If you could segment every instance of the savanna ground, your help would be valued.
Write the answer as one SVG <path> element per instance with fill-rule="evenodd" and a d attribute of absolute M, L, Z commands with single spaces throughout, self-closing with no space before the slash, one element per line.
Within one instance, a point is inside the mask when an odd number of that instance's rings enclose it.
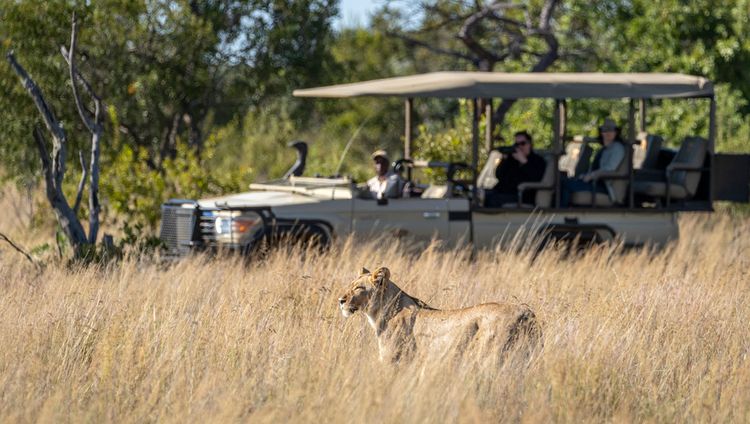
<path fill-rule="evenodd" d="M 576 422 L 581 421 L 750 422 L 750 244 L 748 220 L 719 214 L 682 217 L 682 239 L 659 253 L 599 248 L 577 258 L 561 259 L 558 251 L 545 251 L 532 264 L 529 252 L 482 252 L 472 262 L 466 253 L 430 247 L 422 250 L 382 241 L 360 244 L 344 241 L 327 254 L 279 252 L 249 267 L 234 259 L 210 260 L 200 257 L 167 266 L 146 258 L 132 258 L 104 267 L 71 268 L 51 262 L 39 271 L 4 244 L 0 248 L 0 420 L 4 422 L 234 422 Z M 544 348 L 528 367 L 484 365 L 467 357 L 464 362 L 441 364 L 410 363 L 393 369 L 378 362 L 376 340 L 364 317 L 357 315 L 345 321 L 337 310 L 336 297 L 361 266 L 387 265 L 402 288 L 442 309 L 496 300 L 529 303 L 543 324 Z M 16 227 L 15 237 L 34 243 Z M 15 225 L 6 218 L 0 220 L 7 228 Z"/>

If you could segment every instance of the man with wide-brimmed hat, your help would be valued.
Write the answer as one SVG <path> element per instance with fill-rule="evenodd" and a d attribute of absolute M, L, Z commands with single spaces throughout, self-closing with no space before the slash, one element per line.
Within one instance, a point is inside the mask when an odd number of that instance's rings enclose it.
<path fill-rule="evenodd" d="M 590 192 L 595 179 L 603 172 L 615 171 L 625 159 L 626 153 L 626 149 L 619 135 L 619 129 L 614 121 L 607 117 L 599 128 L 600 138 L 603 147 L 596 155 L 591 165 L 589 172 L 581 176 L 580 179 L 566 179 L 562 181 L 562 188 L 560 200 L 561 207 L 565 207 L 569 206 L 572 193 L 582 191 Z M 614 199 L 614 190 L 611 181 L 599 181 L 593 189 L 597 192 L 603 193 L 607 193 Z"/>
<path fill-rule="evenodd" d="M 376 175 L 367 181 L 367 185 L 371 195 L 374 199 L 393 198 L 401 197 L 404 185 L 403 179 L 397 174 L 390 169 L 390 164 L 386 150 L 379 149 L 372 153 L 371 157 L 373 161 Z"/>

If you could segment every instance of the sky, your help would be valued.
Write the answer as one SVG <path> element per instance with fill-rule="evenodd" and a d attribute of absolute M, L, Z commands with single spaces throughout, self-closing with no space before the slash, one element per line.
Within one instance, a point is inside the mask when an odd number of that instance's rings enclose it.
<path fill-rule="evenodd" d="M 369 14 L 382 4 L 382 0 L 341 0 L 340 7 L 340 15 L 335 24 L 336 28 L 357 26 L 362 25 L 367 25 L 369 21 Z"/>

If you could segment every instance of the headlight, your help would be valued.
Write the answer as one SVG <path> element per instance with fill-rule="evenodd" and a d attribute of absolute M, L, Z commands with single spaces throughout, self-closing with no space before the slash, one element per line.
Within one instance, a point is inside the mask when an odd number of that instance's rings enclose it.
<path fill-rule="evenodd" d="M 231 212 L 219 212 L 214 222 L 214 230 L 216 234 L 217 241 L 225 243 L 240 243 L 253 234 L 256 230 L 262 226 L 262 219 L 259 214 L 252 212 L 245 212 L 233 211 Z"/>

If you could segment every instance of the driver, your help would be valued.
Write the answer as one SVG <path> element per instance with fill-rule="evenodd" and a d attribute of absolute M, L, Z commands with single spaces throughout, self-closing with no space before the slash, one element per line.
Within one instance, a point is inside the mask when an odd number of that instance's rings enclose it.
<path fill-rule="evenodd" d="M 373 199 L 392 198 L 396 198 L 401 197 L 405 182 L 401 177 L 390 169 L 389 159 L 385 150 L 377 150 L 370 155 L 374 163 L 374 167 L 376 175 L 367 181 L 367 186 Z"/>

